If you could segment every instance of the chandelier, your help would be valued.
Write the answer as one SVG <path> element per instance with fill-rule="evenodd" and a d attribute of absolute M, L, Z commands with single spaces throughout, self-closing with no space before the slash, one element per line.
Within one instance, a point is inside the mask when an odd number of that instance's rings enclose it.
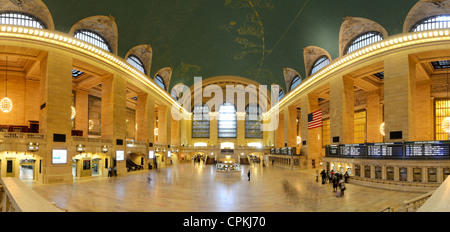
<path fill-rule="evenodd" d="M 71 120 L 75 119 L 76 115 L 76 111 L 75 107 L 71 106 Z"/>
<path fill-rule="evenodd" d="M 381 135 L 385 136 L 385 123 L 383 122 L 380 127 L 380 131 Z"/>
<path fill-rule="evenodd" d="M 7 84 L 8 80 L 7 75 L 8 67 L 7 56 L 6 58 L 6 67 L 5 90 L 5 98 L 3 98 L 0 102 L 0 111 L 4 113 L 10 113 L 12 111 L 13 105 L 12 101 L 7 96 Z"/>

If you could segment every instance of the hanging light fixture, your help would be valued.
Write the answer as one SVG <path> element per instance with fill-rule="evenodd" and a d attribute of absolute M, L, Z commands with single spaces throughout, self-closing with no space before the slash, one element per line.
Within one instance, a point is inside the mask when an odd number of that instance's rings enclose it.
<path fill-rule="evenodd" d="M 7 85 L 8 79 L 7 75 L 8 67 L 8 61 L 6 56 L 6 67 L 5 84 L 5 98 L 3 98 L 0 102 L 0 111 L 2 111 L 4 113 L 9 113 L 12 111 L 13 105 L 12 101 L 7 96 Z"/>
<path fill-rule="evenodd" d="M 449 133 L 450 131 L 450 118 L 447 113 L 447 111 L 446 109 L 446 113 L 447 117 L 443 120 L 441 125 L 444 132 Z M 447 84 L 446 82 L 447 89 L 447 99 L 445 105 L 446 103 L 446 108 L 447 110 L 448 108 L 448 104 L 447 106 L 449 99 L 449 76 L 448 67 L 447 70 Z"/>
<path fill-rule="evenodd" d="M 380 127 L 380 133 L 381 135 L 385 136 L 385 123 L 383 122 Z"/>

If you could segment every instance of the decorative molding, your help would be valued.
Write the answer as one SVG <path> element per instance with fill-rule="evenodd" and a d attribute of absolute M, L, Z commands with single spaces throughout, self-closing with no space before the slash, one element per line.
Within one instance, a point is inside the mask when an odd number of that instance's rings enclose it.
<path fill-rule="evenodd" d="M 331 55 L 325 50 L 319 47 L 313 46 L 309 46 L 303 49 L 303 51 L 304 60 L 306 75 L 306 77 L 309 77 L 311 73 L 312 68 L 315 63 L 320 57 L 325 56 L 330 60 L 330 63 L 332 60 Z"/>
<path fill-rule="evenodd" d="M 152 61 L 153 52 L 150 44 L 146 45 L 139 45 L 134 47 L 126 54 L 125 59 L 125 60 L 131 55 L 133 55 L 139 58 L 143 63 L 146 73 L 144 73 L 148 76 L 150 74 Z"/>
<path fill-rule="evenodd" d="M 112 49 L 111 53 L 117 55 L 118 45 L 118 30 L 116 22 L 114 17 L 110 15 L 111 16 L 104 16 L 100 15 L 98 16 L 94 16 L 83 19 L 76 23 L 70 30 L 69 34 L 73 35 L 76 30 L 83 29 L 87 29 L 92 30 L 102 35 L 106 39 L 107 39 Z"/>
<path fill-rule="evenodd" d="M 290 87 L 291 83 L 296 76 L 299 76 L 302 80 L 302 78 L 298 71 L 295 70 L 291 68 L 284 68 L 283 71 L 284 77 L 286 84 L 286 90 L 284 90 L 285 94 L 290 91 Z"/>
<path fill-rule="evenodd" d="M 344 51 L 349 42 L 350 42 L 356 37 L 366 32 L 372 31 L 376 31 L 381 33 L 385 39 L 388 37 L 387 31 L 379 24 L 371 20 L 363 18 L 357 17 L 345 17 L 340 29 L 339 40 L 339 52 L 340 56 L 343 56 Z"/>
<path fill-rule="evenodd" d="M 421 0 L 415 4 L 415 5 L 410 11 L 407 16 L 404 23 L 403 30 L 404 33 L 407 33 L 415 24 L 423 19 L 433 16 L 444 14 L 450 14 L 450 0 Z"/>
<path fill-rule="evenodd" d="M 0 12 L 10 11 L 21 12 L 31 15 L 37 18 L 47 25 L 49 30 L 55 30 L 54 22 L 51 14 L 46 5 L 40 0 L 0 0 Z"/>

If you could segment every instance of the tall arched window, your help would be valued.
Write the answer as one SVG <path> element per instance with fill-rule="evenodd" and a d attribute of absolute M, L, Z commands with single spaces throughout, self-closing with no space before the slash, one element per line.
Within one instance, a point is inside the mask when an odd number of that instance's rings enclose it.
<path fill-rule="evenodd" d="M 137 56 L 133 55 L 129 55 L 126 61 L 128 63 L 135 68 L 141 72 L 145 74 L 146 74 L 145 69 L 145 68 L 142 62 Z"/>
<path fill-rule="evenodd" d="M 359 36 L 355 38 L 349 43 L 344 51 L 344 55 L 352 52 L 369 45 L 380 41 L 384 39 L 383 35 L 379 32 L 375 31 L 371 31 L 362 34 Z"/>
<path fill-rule="evenodd" d="M 47 26 L 40 20 L 35 17 L 32 16 L 27 14 L 15 12 L 2 12 L 4 13 L 0 13 L 0 24 L 7 25 L 12 25 L 30 27 L 41 29 L 47 29 Z"/>
<path fill-rule="evenodd" d="M 155 83 L 163 89 L 166 90 L 166 87 L 164 81 L 161 76 L 157 75 L 155 78 Z"/>
<path fill-rule="evenodd" d="M 192 138 L 209 138 L 210 136 L 210 128 L 209 107 L 205 104 L 199 104 L 194 106 L 193 110 L 192 127 Z"/>
<path fill-rule="evenodd" d="M 104 37 L 98 33 L 91 30 L 83 29 L 81 29 L 74 32 L 74 37 L 81 40 L 100 48 L 106 51 L 111 52 L 112 50 L 110 45 Z"/>
<path fill-rule="evenodd" d="M 410 32 L 426 31 L 427 30 L 439 29 L 450 28 L 450 15 L 437 15 L 439 16 L 434 16 L 426 18 L 420 21 L 413 26 L 410 30 Z"/>
<path fill-rule="evenodd" d="M 285 94 L 283 90 L 281 89 L 280 88 L 278 99 L 280 101 L 284 98 Z"/>
<path fill-rule="evenodd" d="M 221 138 L 236 138 L 237 136 L 237 123 L 236 108 L 233 104 L 229 103 L 225 103 L 219 107 L 218 129 L 218 137 Z"/>
<path fill-rule="evenodd" d="M 250 104 L 245 109 L 246 113 L 245 124 L 245 137 L 248 138 L 263 138 L 262 125 L 262 117 L 261 119 L 262 114 L 262 110 L 260 106 L 256 104 Z"/>
<path fill-rule="evenodd" d="M 311 74 L 309 75 L 312 75 L 318 71 L 325 67 L 329 64 L 330 64 L 330 59 L 326 56 L 321 56 L 314 64 L 311 70 Z"/>
<path fill-rule="evenodd" d="M 292 81 L 290 87 L 290 91 L 294 90 L 296 87 L 300 85 L 302 81 L 300 77 L 298 76 L 296 76 Z"/>

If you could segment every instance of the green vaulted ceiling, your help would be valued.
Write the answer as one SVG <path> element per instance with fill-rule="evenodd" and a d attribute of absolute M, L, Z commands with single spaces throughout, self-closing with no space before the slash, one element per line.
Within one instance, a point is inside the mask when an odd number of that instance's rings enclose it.
<path fill-rule="evenodd" d="M 206 78 L 225 75 L 239 76 L 255 80 L 264 85 L 279 84 L 283 89 L 286 85 L 283 74 L 283 68 L 291 68 L 296 70 L 304 77 L 306 76 L 303 58 L 303 48 L 310 46 L 317 46 L 327 50 L 334 60 L 339 56 L 339 33 L 341 24 L 347 16 L 367 18 L 380 24 L 392 35 L 401 33 L 406 16 L 417 0 L 260 0 L 82 0 L 43 0 L 51 12 L 57 31 L 68 33 L 71 27 L 80 20 L 95 15 L 111 15 L 115 17 L 119 32 L 118 55 L 124 57 L 129 50 L 135 46 L 143 44 L 151 44 L 153 51 L 153 59 L 150 74 L 152 78 L 158 70 L 165 67 L 173 67 L 173 71 L 170 89 L 179 82 L 189 86 L 193 84 L 194 75 Z"/>

